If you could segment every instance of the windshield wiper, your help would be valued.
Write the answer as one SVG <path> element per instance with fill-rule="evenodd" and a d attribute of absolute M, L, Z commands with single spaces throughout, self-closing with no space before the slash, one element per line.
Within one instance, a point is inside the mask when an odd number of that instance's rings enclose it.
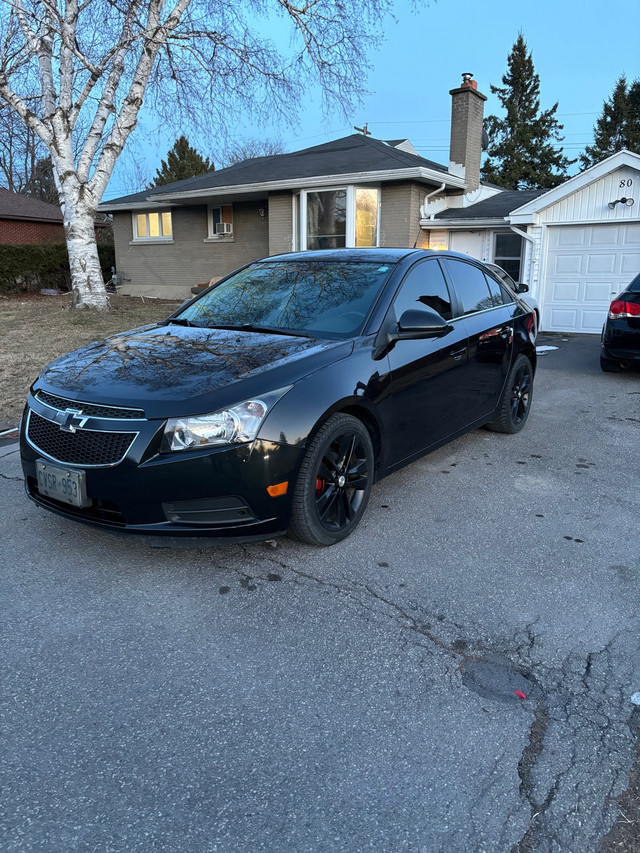
<path fill-rule="evenodd" d="M 278 334 L 287 336 L 310 337 L 314 337 L 307 332 L 295 331 L 263 325 L 258 325 L 250 323 L 237 324 L 239 325 L 227 324 L 213 324 L 210 328 L 224 329 L 228 330 Z"/>
<path fill-rule="evenodd" d="M 168 325 L 169 324 L 181 325 L 189 327 L 199 327 L 189 320 L 185 318 L 170 318 L 166 321 Z"/>

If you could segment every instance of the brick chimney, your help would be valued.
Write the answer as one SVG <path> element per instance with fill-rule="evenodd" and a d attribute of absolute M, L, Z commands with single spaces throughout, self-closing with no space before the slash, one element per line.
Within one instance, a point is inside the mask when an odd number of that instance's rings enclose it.
<path fill-rule="evenodd" d="M 452 105 L 449 172 L 465 177 L 467 192 L 478 188 L 480 181 L 480 170 L 484 103 L 488 98 L 479 92 L 471 73 L 462 73 L 463 81 L 461 87 L 450 90 Z"/>

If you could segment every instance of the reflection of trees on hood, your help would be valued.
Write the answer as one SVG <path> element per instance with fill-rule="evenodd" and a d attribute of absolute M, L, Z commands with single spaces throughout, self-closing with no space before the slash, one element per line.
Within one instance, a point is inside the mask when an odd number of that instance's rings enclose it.
<path fill-rule="evenodd" d="M 389 269 L 377 263 L 322 263 L 306 262 L 271 264 L 256 264 L 223 283 L 180 314 L 198 325 L 240 325 L 244 323 L 276 327 L 298 331 L 324 328 L 323 323 L 333 317 L 356 310 L 366 315 Z"/>
<path fill-rule="evenodd" d="M 215 386 L 227 383 L 259 371 L 264 367 L 309 347 L 309 341 L 272 335 L 191 329 L 177 333 L 168 326 L 153 330 L 119 334 L 57 359 L 44 371 L 46 379 L 69 389 L 103 385 L 111 381 L 122 381 L 155 392 L 186 384 L 193 393 L 203 393 Z"/>

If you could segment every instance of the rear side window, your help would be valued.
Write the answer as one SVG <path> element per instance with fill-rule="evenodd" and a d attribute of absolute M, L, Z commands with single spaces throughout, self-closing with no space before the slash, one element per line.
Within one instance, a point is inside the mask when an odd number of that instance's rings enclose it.
<path fill-rule="evenodd" d="M 394 302 L 394 309 L 397 320 L 404 312 L 411 309 L 419 309 L 424 306 L 436 312 L 446 320 L 452 319 L 452 309 L 450 296 L 444 276 L 437 260 L 434 259 L 417 264 L 409 270 L 402 283 Z"/>
<path fill-rule="evenodd" d="M 492 305 L 496 306 L 504 304 L 503 293 L 499 284 L 491 276 L 487 275 L 485 276 L 492 300 Z"/>
<path fill-rule="evenodd" d="M 494 307 L 494 295 L 490 292 L 488 283 L 482 270 L 465 262 L 452 259 L 446 259 L 447 269 L 453 281 L 456 292 L 461 303 L 462 314 L 466 315 Z M 503 304 L 501 295 L 500 300 L 498 304 Z"/>
<path fill-rule="evenodd" d="M 628 290 L 635 293 L 640 293 L 640 273 L 636 278 L 632 280 L 631 284 L 629 285 Z"/>

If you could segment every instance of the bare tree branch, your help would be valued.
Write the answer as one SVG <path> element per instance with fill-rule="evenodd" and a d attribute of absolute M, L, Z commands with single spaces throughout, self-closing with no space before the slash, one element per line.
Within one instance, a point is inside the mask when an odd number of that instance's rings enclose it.
<path fill-rule="evenodd" d="M 299 0 L 236 0 L 231 4 L 201 0 L 0 0 L 0 100 L 48 150 L 61 203 L 77 302 L 103 307 L 107 304 L 93 239 L 93 218 L 116 163 L 137 124 L 142 108 L 182 132 L 186 126 L 205 128 L 224 145 L 236 117 L 251 115 L 253 122 L 277 118 L 292 122 L 309 83 L 319 81 L 325 102 L 347 113 L 362 94 L 368 52 L 379 37 L 381 21 L 392 5 L 392 0 Z M 284 55 L 265 33 L 265 20 L 275 18 L 288 23 L 292 36 L 291 50 Z M 0 146 L 0 171 L 16 172 L 16 158 Z"/>

